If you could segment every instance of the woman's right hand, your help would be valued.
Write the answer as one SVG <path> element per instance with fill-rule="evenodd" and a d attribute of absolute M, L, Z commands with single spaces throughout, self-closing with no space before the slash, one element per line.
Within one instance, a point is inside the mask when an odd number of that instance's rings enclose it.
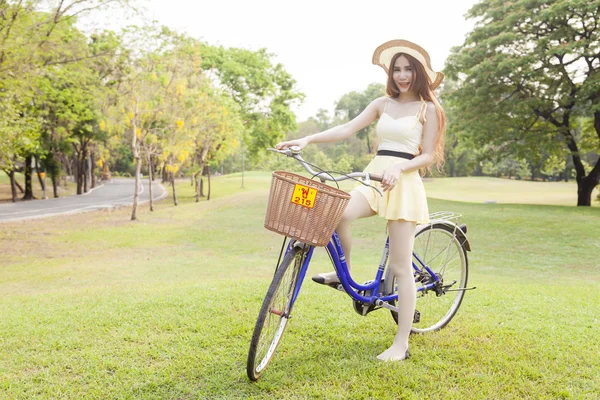
<path fill-rule="evenodd" d="M 283 150 L 293 146 L 297 146 L 301 148 L 301 149 L 305 147 L 309 144 L 308 139 L 305 137 L 299 139 L 288 141 L 277 143 L 275 147 L 279 150 Z"/>

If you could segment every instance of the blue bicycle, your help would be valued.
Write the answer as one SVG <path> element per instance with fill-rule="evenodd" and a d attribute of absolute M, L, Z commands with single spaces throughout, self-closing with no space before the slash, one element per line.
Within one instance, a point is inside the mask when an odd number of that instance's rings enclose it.
<path fill-rule="evenodd" d="M 466 291 L 474 288 L 467 288 L 468 268 L 467 251 L 471 250 L 466 234 L 466 225 L 457 225 L 460 214 L 449 212 L 430 213 L 430 223 L 418 226 L 416 230 L 413 258 L 414 277 L 417 285 L 417 304 L 413 322 L 412 333 L 422 333 L 434 331 L 445 327 L 458 311 Z M 284 243 L 285 253 L 277 268 L 260 310 L 251 341 L 247 362 L 247 373 L 249 378 L 254 381 L 260 378 L 271 361 L 286 328 L 315 248 L 315 241 L 303 241 L 293 238 Z M 335 231 L 325 246 L 341 283 L 334 287 L 345 292 L 352 298 L 354 309 L 358 314 L 365 316 L 372 311 L 383 308 L 388 309 L 397 324 L 397 299 L 395 279 L 387 265 L 390 238 L 386 240 L 381 260 L 374 279 L 362 284 L 355 282 L 349 273 L 340 240 Z M 316 172 L 301 157 L 298 149 L 286 149 L 278 152 L 298 160 L 310 174 L 324 182 L 351 179 L 362 179 L 364 184 L 370 185 L 370 180 L 381 181 L 381 177 L 362 173 L 353 173 L 334 178 L 329 172 Z M 294 192 L 291 201 L 309 208 L 314 201 L 308 189 L 296 196 Z"/>

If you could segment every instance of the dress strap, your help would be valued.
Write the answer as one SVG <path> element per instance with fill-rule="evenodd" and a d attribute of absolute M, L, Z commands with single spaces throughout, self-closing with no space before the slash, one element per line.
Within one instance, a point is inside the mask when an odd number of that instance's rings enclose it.
<path fill-rule="evenodd" d="M 390 100 L 388 96 L 388 98 L 386 100 L 384 107 L 383 113 L 385 113 Z"/>

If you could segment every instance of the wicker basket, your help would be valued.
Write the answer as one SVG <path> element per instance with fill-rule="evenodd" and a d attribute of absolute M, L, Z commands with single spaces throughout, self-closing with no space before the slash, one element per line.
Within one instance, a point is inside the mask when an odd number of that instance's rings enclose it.
<path fill-rule="evenodd" d="M 308 244 L 316 246 L 326 246 L 342 216 L 343 212 L 349 201 L 350 195 L 343 191 L 293 173 L 282 171 L 273 171 L 265 222 L 265 228 Z"/>

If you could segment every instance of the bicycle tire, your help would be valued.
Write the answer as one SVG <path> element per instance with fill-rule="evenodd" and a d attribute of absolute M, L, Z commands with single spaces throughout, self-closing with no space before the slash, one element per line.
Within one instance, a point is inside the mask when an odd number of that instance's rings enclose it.
<path fill-rule="evenodd" d="M 460 228 L 452 224 L 439 223 L 426 226 L 415 235 L 414 253 L 435 273 L 442 279 L 444 285 L 451 285 L 445 293 L 440 295 L 433 290 L 417 292 L 417 298 L 416 309 L 419 313 L 420 320 L 416 322 L 416 316 L 410 333 L 425 333 L 435 331 L 443 328 L 451 321 L 458 311 L 464 297 L 466 287 L 468 278 L 468 260 L 467 253 L 461 241 L 460 237 L 455 234 L 455 230 Z M 386 275 L 386 281 L 391 282 L 389 289 L 396 291 L 395 278 L 389 269 Z M 417 286 L 428 283 L 426 278 L 415 276 Z M 397 324 L 397 312 L 391 311 L 392 316 Z M 444 252 L 446 253 L 445 258 L 439 258 Z M 396 304 L 395 300 L 392 304 Z"/>
<path fill-rule="evenodd" d="M 286 255 L 277 269 L 266 295 L 258 315 L 250 345 L 247 362 L 247 374 L 250 380 L 255 381 L 259 379 L 271 361 L 286 328 L 290 317 L 293 305 L 291 301 L 298 279 L 303 260 L 304 250 L 298 247 L 293 247 Z"/>

